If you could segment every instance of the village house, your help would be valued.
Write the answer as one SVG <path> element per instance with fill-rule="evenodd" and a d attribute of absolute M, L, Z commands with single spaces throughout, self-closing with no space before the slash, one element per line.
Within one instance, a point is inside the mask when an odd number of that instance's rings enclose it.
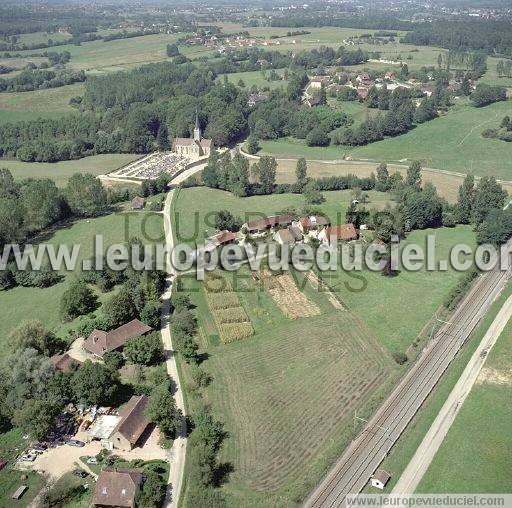
<path fill-rule="evenodd" d="M 319 98 L 317 97 L 310 97 L 305 100 L 305 104 L 309 107 L 312 107 L 319 106 L 321 102 Z"/>
<path fill-rule="evenodd" d="M 145 200 L 143 197 L 139 196 L 135 196 L 132 200 L 131 202 L 131 206 L 132 210 L 140 210 L 144 209 L 145 204 Z"/>
<path fill-rule="evenodd" d="M 303 234 L 307 233 L 313 230 L 316 230 L 322 227 L 330 226 L 330 222 L 326 217 L 320 216 L 311 216 L 309 217 L 301 217 L 298 222 L 298 226 Z"/>
<path fill-rule="evenodd" d="M 329 85 L 332 79 L 328 76 L 313 76 L 310 80 L 309 86 L 314 89 L 318 89 L 322 88 L 322 85 L 325 86 Z"/>
<path fill-rule="evenodd" d="M 246 223 L 242 225 L 242 230 L 246 230 L 252 235 L 256 234 L 260 234 L 265 232 L 276 226 L 282 226 L 287 227 L 292 224 L 294 218 L 290 215 L 278 215 L 254 220 Z"/>
<path fill-rule="evenodd" d="M 153 329 L 137 319 L 135 319 L 109 332 L 94 329 L 84 342 L 83 347 L 88 351 L 101 358 L 106 353 L 121 349 L 123 348 L 127 341 L 133 338 L 143 336 Z"/>
<path fill-rule="evenodd" d="M 217 234 L 212 236 L 207 239 L 207 243 L 209 243 L 217 247 L 229 244 L 234 243 L 236 239 L 236 234 L 232 232 L 227 230 L 223 230 Z"/>
<path fill-rule="evenodd" d="M 211 155 L 214 149 L 213 141 L 210 139 L 206 139 L 202 138 L 202 133 L 198 117 L 196 114 L 195 128 L 194 129 L 192 138 L 174 138 L 172 146 L 172 151 L 181 156 L 191 159 L 197 159 L 201 157 L 207 157 Z"/>
<path fill-rule="evenodd" d="M 259 93 L 257 94 L 251 94 L 248 99 L 247 104 L 248 106 L 253 107 L 268 100 L 268 94 L 263 93 Z"/>
<path fill-rule="evenodd" d="M 274 236 L 274 240 L 281 245 L 291 245 L 295 244 L 296 241 L 294 236 L 288 228 L 286 229 L 282 229 L 276 232 Z"/>
<path fill-rule="evenodd" d="M 342 241 L 347 242 L 357 240 L 358 237 L 356 229 L 352 223 L 340 225 L 338 226 L 328 227 L 324 229 L 319 233 L 318 238 L 323 243 L 332 247 L 338 243 Z"/>
<path fill-rule="evenodd" d="M 143 479 L 143 469 L 139 468 L 135 469 L 110 469 L 106 468 L 100 473 L 97 480 L 92 500 L 92 505 L 100 507 L 111 507 L 134 508 L 136 497 L 141 487 Z"/>

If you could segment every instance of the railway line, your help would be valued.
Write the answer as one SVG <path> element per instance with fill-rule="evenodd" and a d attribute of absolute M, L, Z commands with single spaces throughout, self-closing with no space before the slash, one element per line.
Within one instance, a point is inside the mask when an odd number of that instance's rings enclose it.
<path fill-rule="evenodd" d="M 382 461 L 436 384 L 480 320 L 504 286 L 511 274 L 510 263 L 507 271 L 501 271 L 499 266 L 480 276 L 453 314 L 449 322 L 445 322 L 433 338 L 418 360 L 394 390 L 322 482 L 312 493 L 305 503 L 306 508 L 323 508 L 344 506 L 347 495 L 359 493 Z"/>

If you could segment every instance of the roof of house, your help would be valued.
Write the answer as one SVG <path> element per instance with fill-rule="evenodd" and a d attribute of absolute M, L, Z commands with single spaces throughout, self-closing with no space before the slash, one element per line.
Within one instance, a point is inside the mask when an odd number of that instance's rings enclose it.
<path fill-rule="evenodd" d="M 292 215 L 279 215 L 277 216 L 272 216 L 268 217 L 247 222 L 246 227 L 251 231 L 257 230 L 260 231 L 278 225 L 288 225 L 292 223 L 293 219 Z"/>
<path fill-rule="evenodd" d="M 93 330 L 83 344 L 84 348 L 99 356 L 103 356 L 105 353 L 113 351 L 123 346 L 129 339 L 141 336 L 152 330 L 152 328 L 137 319 L 135 319 L 109 332 L 107 332 L 100 330 Z"/>
<path fill-rule="evenodd" d="M 236 234 L 232 232 L 227 230 L 223 230 L 217 234 L 207 239 L 213 244 L 216 245 L 221 245 L 234 241 L 236 238 Z"/>
<path fill-rule="evenodd" d="M 280 229 L 276 234 L 276 239 L 280 239 L 281 242 L 285 244 L 291 244 L 295 243 L 295 238 L 293 234 L 291 233 L 289 229 Z"/>
<path fill-rule="evenodd" d="M 92 504 L 106 506 L 131 507 L 135 505 L 135 498 L 142 479 L 143 469 L 104 469 L 99 475 L 96 484 L 92 500 Z"/>
<path fill-rule="evenodd" d="M 71 357 L 68 353 L 65 353 L 61 355 L 55 355 L 50 358 L 52 362 L 55 369 L 64 372 L 69 372 L 74 366 L 78 366 L 83 363 Z"/>
<path fill-rule="evenodd" d="M 378 469 L 375 473 L 372 478 L 375 479 L 379 481 L 384 485 L 386 484 L 391 477 L 391 475 L 387 472 L 382 469 Z"/>
<path fill-rule="evenodd" d="M 348 224 L 338 225 L 340 226 L 327 227 L 325 231 L 327 238 L 333 236 L 337 238 L 337 240 L 345 240 L 345 241 L 357 239 L 357 233 L 353 224 L 349 222 Z"/>
<path fill-rule="evenodd" d="M 129 441 L 132 446 L 135 445 L 150 423 L 145 415 L 146 407 L 149 401 L 148 397 L 144 395 L 132 396 L 128 402 L 121 410 L 119 414 L 120 420 L 114 429 L 112 434 L 119 432 L 123 437 Z"/>
<path fill-rule="evenodd" d="M 303 228 L 314 228 L 320 226 L 325 226 L 329 224 L 329 220 L 326 217 L 322 216 L 311 216 L 309 217 L 301 217 L 299 220 Z"/>
<path fill-rule="evenodd" d="M 140 196 L 136 196 L 131 200 L 132 207 L 143 207 L 145 203 L 145 198 L 144 198 Z"/>
<path fill-rule="evenodd" d="M 320 99 L 317 97 L 311 97 L 307 99 L 306 102 L 310 107 L 313 106 L 319 105 L 320 103 Z"/>

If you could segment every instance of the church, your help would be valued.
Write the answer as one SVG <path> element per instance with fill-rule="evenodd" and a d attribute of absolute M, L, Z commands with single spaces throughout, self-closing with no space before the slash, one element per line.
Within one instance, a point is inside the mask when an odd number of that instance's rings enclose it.
<path fill-rule="evenodd" d="M 194 127 L 193 138 L 175 138 L 172 145 L 172 150 L 178 155 L 192 159 L 196 159 L 205 156 L 210 156 L 214 148 L 213 141 L 210 139 L 203 139 L 198 117 L 196 113 L 195 129 Z"/>

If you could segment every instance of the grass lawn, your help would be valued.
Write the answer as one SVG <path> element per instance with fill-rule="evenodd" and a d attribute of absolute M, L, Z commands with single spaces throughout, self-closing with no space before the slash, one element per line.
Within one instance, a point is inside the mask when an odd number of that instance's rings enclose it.
<path fill-rule="evenodd" d="M 512 321 L 507 325 L 487 359 L 481 374 L 461 409 L 429 468 L 418 487 L 417 492 L 424 493 L 511 493 L 512 488 L 508 471 L 512 470 L 512 438 L 510 431 L 512 424 L 512 406 L 510 402 L 512 395 L 512 372 L 510 368 L 512 360 Z"/>
<path fill-rule="evenodd" d="M 26 178 L 49 178 L 55 181 L 58 187 L 65 187 L 69 178 L 74 174 L 79 172 L 88 173 L 95 175 L 106 174 L 140 157 L 140 154 L 103 154 L 75 160 L 63 161 L 55 163 L 32 163 L 9 159 L 4 159 L 0 158 L 0 167 L 9 169 L 17 181 Z"/>
<path fill-rule="evenodd" d="M 244 222 L 258 218 L 262 215 L 276 215 L 284 209 L 290 207 L 294 207 L 299 210 L 304 207 L 305 202 L 302 196 L 294 194 L 277 194 L 265 196 L 253 196 L 245 198 L 238 198 L 228 192 L 204 187 L 181 189 L 179 194 L 175 201 L 174 210 L 175 234 L 180 241 L 191 244 L 196 241 L 200 242 L 215 232 L 213 220 L 216 212 L 225 209 L 240 217 Z M 352 195 L 350 190 L 323 192 L 326 201 L 318 207 L 331 218 L 331 222 L 340 224 L 345 222 L 345 214 Z M 368 195 L 370 200 L 367 207 L 384 208 L 390 201 L 389 194 L 372 191 Z"/>
<path fill-rule="evenodd" d="M 381 466 L 393 476 L 385 487 L 385 492 L 390 492 L 416 451 L 422 440 L 463 371 L 472 355 L 503 304 L 512 293 L 512 286 L 509 284 L 473 333 L 469 341 L 464 347 L 397 442 L 383 462 Z M 503 425 L 503 417 L 506 413 L 504 401 L 510 398 L 509 393 L 506 399 L 501 398 L 502 409 L 496 406 L 491 407 L 489 415 L 493 415 L 498 410 L 499 414 L 497 421 L 491 416 L 487 421 L 487 427 L 480 426 L 480 419 L 484 416 L 480 413 L 477 421 L 471 422 L 466 419 L 467 429 L 458 432 L 459 441 L 452 445 L 451 451 L 456 454 L 464 454 L 465 459 L 459 463 L 452 462 L 461 476 L 455 481 L 462 482 L 467 478 L 467 471 L 474 463 L 478 469 L 487 460 L 488 468 L 486 472 L 479 470 L 486 477 L 478 486 L 485 490 L 485 483 L 491 474 L 498 481 L 506 482 L 506 491 L 510 491 L 510 484 L 508 477 L 503 478 L 502 473 L 506 476 L 507 468 L 499 472 L 495 462 L 504 460 L 500 452 L 484 457 L 476 457 L 484 450 L 489 451 L 486 447 L 492 440 L 495 435 L 494 428 Z M 501 430 L 498 440 L 494 444 L 498 449 L 510 450 L 510 443 L 508 439 L 510 424 L 510 410 L 507 426 Z M 510 340 L 503 340 L 503 335 L 493 352 L 496 353 L 501 347 L 508 348 L 505 359 L 510 358 Z M 478 438 L 470 437 L 471 429 L 479 429 Z M 469 438 L 474 452 L 468 455 L 467 447 Z M 456 419 L 455 425 L 465 411 L 464 406 Z M 459 482 L 456 487 L 459 493 L 465 491 Z M 366 487 L 365 492 L 377 492 L 373 489 Z M 475 439 L 484 439 L 483 447 Z M 496 355 L 491 353 L 490 359 L 496 359 Z M 438 471 L 441 475 L 443 470 L 439 468 Z M 507 330 L 510 336 L 510 324 Z M 471 399 L 471 393 L 465 404 Z M 489 434 L 489 441 L 484 435 Z M 443 482 L 442 477 L 436 481 Z M 507 460 L 510 462 L 510 452 Z M 464 444 L 461 439 L 467 440 Z M 438 462 L 435 456 L 434 463 Z M 428 491 L 422 488 L 421 492 Z M 453 431 L 453 426 L 448 435 Z M 454 478 L 450 472 L 450 478 Z"/>
<path fill-rule="evenodd" d="M 303 140 L 285 138 L 275 141 L 261 141 L 262 153 L 291 158 L 303 157 L 320 160 L 333 159 L 340 160 L 346 155 L 356 159 L 394 162 L 417 159 L 423 161 L 425 166 L 460 172 L 471 172 L 479 176 L 493 175 L 503 179 L 512 179 L 512 173 L 510 169 L 510 147 L 508 143 L 498 140 L 482 138 L 481 134 L 486 128 L 497 126 L 505 115 L 512 115 L 512 101 L 498 103 L 482 108 L 476 108 L 465 103 L 456 105 L 444 116 L 418 126 L 406 134 L 393 138 L 389 138 L 361 147 L 332 146 L 326 147 L 308 147 Z"/>
<path fill-rule="evenodd" d="M 75 96 L 83 94 L 84 86 L 81 82 L 74 84 L 61 87 L 29 92 L 12 92 L 0 94 L 0 123 L 14 122 L 24 120 L 32 120 L 40 117 L 45 118 L 57 118 L 67 113 L 76 112 L 69 104 L 70 99 Z"/>
<path fill-rule="evenodd" d="M 92 256 L 94 246 L 93 241 L 95 234 L 103 234 L 105 249 L 109 245 L 116 243 L 123 243 L 136 236 L 143 239 L 146 237 L 155 240 L 162 234 L 163 225 L 161 216 L 150 212 L 129 212 L 112 214 L 97 218 L 77 221 L 57 230 L 42 242 L 55 245 L 64 244 L 68 245 L 77 244 L 81 245 L 77 273 L 81 266 L 81 261 Z M 64 277 L 63 281 L 49 288 L 34 288 L 18 287 L 5 291 L 0 291 L 0 308 L 2 308 L 2 319 L 0 323 L 0 336 L 5 349 L 7 337 L 10 331 L 26 319 L 39 319 L 49 328 L 54 330 L 64 338 L 72 323 L 62 323 L 59 316 L 59 305 L 61 296 L 76 274 L 63 272 Z M 102 302 L 109 297 L 110 293 L 98 294 Z M 163 242 L 162 237 L 158 241 Z"/>

